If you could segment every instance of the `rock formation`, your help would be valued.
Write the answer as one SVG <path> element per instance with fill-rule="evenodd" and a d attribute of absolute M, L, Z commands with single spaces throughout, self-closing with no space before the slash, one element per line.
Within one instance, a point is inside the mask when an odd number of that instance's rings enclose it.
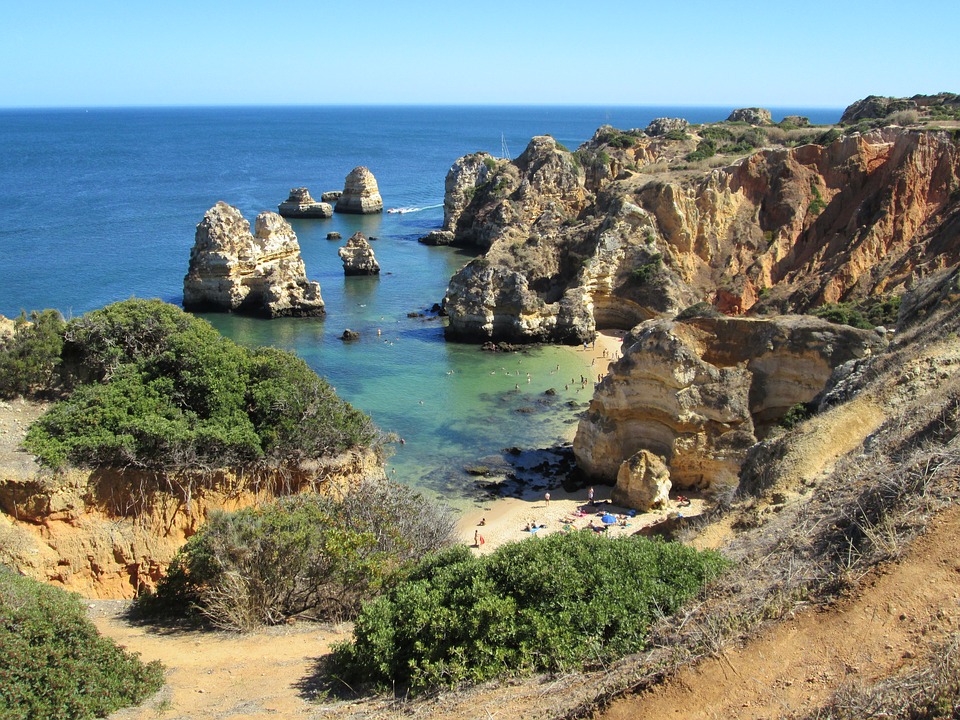
<path fill-rule="evenodd" d="M 840 124 L 851 124 L 863 120 L 880 119 L 885 118 L 894 113 L 911 110 L 917 110 L 919 115 L 929 115 L 933 109 L 945 110 L 954 115 L 960 110 L 960 95 L 953 93 L 940 93 L 935 95 L 917 95 L 907 98 L 901 98 L 874 96 L 869 96 L 855 102 L 846 108 L 840 119 Z"/>
<path fill-rule="evenodd" d="M 697 318 L 686 321 L 653 320 L 639 325 L 623 339 L 623 356 L 599 385 L 589 408 L 580 421 L 573 448 L 580 468 L 589 475 L 613 483 L 625 462 L 642 449 L 666 459 L 674 488 L 702 488 L 735 485 L 747 450 L 795 405 L 812 401 L 823 389 L 835 368 L 849 360 L 865 357 L 884 346 L 878 333 L 834 324 L 808 316 L 784 316 L 773 319 Z"/>
<path fill-rule="evenodd" d="M 0 552 L 5 562 L 36 579 L 53 583 L 91 598 L 131 598 L 154 587 L 179 548 L 196 532 L 212 511 L 234 511 L 244 507 L 266 503 L 282 495 L 307 491 L 328 492 L 367 477 L 384 477 L 382 460 L 372 449 L 362 453 L 352 452 L 331 460 L 247 475 L 221 470 L 202 480 L 179 475 L 175 481 L 134 470 L 67 471 L 54 479 L 38 470 L 26 452 L 20 466 L 33 466 L 33 473 L 14 472 L 8 467 L 0 467 Z"/>
<path fill-rule="evenodd" d="M 278 207 L 278 213 L 285 218 L 332 218 L 333 211 L 332 206 L 326 202 L 319 202 L 313 199 L 306 187 L 291 188 L 288 199 L 281 203 Z"/>
<path fill-rule="evenodd" d="M 373 214 L 383 212 L 383 202 L 374 176 L 366 167 L 360 166 L 351 171 L 346 178 L 343 192 L 336 201 L 335 211 L 339 213 L 360 214 Z"/>
<path fill-rule="evenodd" d="M 646 134 L 652 136 L 662 136 L 674 131 L 685 132 L 689 126 L 688 121 L 682 118 L 669 118 L 663 117 L 661 118 L 656 118 L 650 122 L 645 130 Z"/>
<path fill-rule="evenodd" d="M 449 173 L 444 232 L 454 244 L 474 246 L 486 252 L 452 277 L 443 303 L 450 317 L 448 337 L 481 343 L 489 340 L 579 342 L 590 338 L 596 327 L 628 329 L 642 320 L 678 312 L 701 301 L 729 314 L 805 311 L 822 304 L 904 292 L 918 277 L 960 261 L 960 149 L 948 131 L 889 128 L 839 137 L 828 144 L 759 150 L 721 169 L 647 173 L 629 169 L 680 161 L 699 144 L 695 134 L 688 140 L 642 137 L 604 127 L 574 155 L 556 146 L 551 138 L 536 138 L 517 161 L 486 161 L 481 155 L 462 158 Z"/>
<path fill-rule="evenodd" d="M 342 191 L 337 190 L 335 191 L 326 191 L 321 194 L 321 202 L 334 203 L 342 196 Z"/>
<path fill-rule="evenodd" d="M 263 212 L 255 219 L 255 233 L 251 235 L 249 223 L 236 208 L 219 201 L 205 216 L 197 227 L 195 243 L 191 251 L 189 270 L 184 280 L 184 309 L 199 311 L 229 311 L 271 318 L 290 316 L 320 316 L 325 313 L 319 284 L 307 280 L 297 238 L 289 224 L 276 213 Z"/>
<path fill-rule="evenodd" d="M 763 108 L 752 107 L 750 108 L 742 108 L 733 110 L 727 119 L 727 122 L 745 122 L 752 125 L 765 125 L 772 124 L 772 117 L 770 111 Z"/>
<path fill-rule="evenodd" d="M 338 253 L 343 263 L 345 275 L 379 275 L 380 267 L 376 259 L 372 248 L 362 232 L 357 231 L 348 241 L 346 245 L 338 249 Z"/>
<path fill-rule="evenodd" d="M 669 493 L 672 486 L 669 471 L 662 458 L 645 450 L 640 450 L 621 464 L 617 476 L 617 481 L 611 497 L 614 504 L 647 512 L 655 508 L 665 506 L 669 501 Z"/>

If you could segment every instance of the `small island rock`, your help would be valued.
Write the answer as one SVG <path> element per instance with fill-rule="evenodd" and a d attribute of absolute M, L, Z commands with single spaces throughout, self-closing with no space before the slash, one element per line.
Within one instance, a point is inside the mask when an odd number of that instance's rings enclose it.
<path fill-rule="evenodd" d="M 374 176 L 367 167 L 360 166 L 351 171 L 346 178 L 343 192 L 338 199 L 335 206 L 335 211 L 339 213 L 362 214 L 373 214 L 383 212 L 383 202 Z"/>
<path fill-rule="evenodd" d="M 340 248 L 338 252 L 343 262 L 345 275 L 376 275 L 380 273 L 380 267 L 376 259 L 372 248 L 363 233 L 358 231 L 348 240 L 346 245 Z"/>
<path fill-rule="evenodd" d="M 333 210 L 330 203 L 314 201 L 306 187 L 291 188 L 288 199 L 281 203 L 278 207 L 278 213 L 285 218 L 332 218 Z"/>
<path fill-rule="evenodd" d="M 727 122 L 745 122 L 752 125 L 767 125 L 772 124 L 772 116 L 769 110 L 754 107 L 752 108 L 744 108 L 736 109 L 727 117 Z"/>
<path fill-rule="evenodd" d="M 335 231 L 327 233 L 326 240 L 338 240 L 342 239 L 341 233 Z"/>
<path fill-rule="evenodd" d="M 238 209 L 223 202 L 219 202 L 206 212 L 202 221 L 198 224 L 188 272 L 184 280 L 183 306 L 186 310 L 235 312 L 271 318 L 277 317 L 322 316 L 325 312 L 319 284 L 307 279 L 298 241 L 289 223 L 273 211 L 260 213 L 255 220 L 255 233 L 250 233 L 250 225 Z"/>
<path fill-rule="evenodd" d="M 321 201 L 329 203 L 335 203 L 342 196 L 342 191 L 337 190 L 333 191 L 326 191 L 321 194 Z"/>

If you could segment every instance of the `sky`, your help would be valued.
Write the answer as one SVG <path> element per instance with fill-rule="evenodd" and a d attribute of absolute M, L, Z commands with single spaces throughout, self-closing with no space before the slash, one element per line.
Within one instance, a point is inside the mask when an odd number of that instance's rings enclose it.
<path fill-rule="evenodd" d="M 850 0 L 792 2 L 701 0 L 669 1 L 625 0 L 341 0 L 337 3 L 281 0 L 160 0 L 154 3 L 137 0 L 45 0 L 39 3 L 7 2 L 0 13 L 5 31 L 0 47 L 0 107 L 387 104 L 519 104 L 843 107 L 869 94 L 897 96 L 960 90 L 960 48 L 951 38 L 960 22 L 960 1 L 926 0 L 922 3 Z"/>

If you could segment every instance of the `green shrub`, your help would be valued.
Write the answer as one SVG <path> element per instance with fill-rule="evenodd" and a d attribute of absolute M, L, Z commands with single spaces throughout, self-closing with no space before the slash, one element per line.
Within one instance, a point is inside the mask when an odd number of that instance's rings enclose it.
<path fill-rule="evenodd" d="M 20 395 L 51 395 L 59 384 L 58 376 L 63 342 L 62 332 L 65 324 L 61 315 L 56 310 L 45 310 L 41 312 L 32 312 L 28 321 L 25 312 L 16 320 L 13 335 L 5 339 L 0 338 L 0 397 L 14 397 Z"/>
<path fill-rule="evenodd" d="M 861 311 L 855 307 L 852 303 L 826 303 L 814 309 L 812 314 L 835 324 L 843 324 L 862 329 L 870 329 L 874 327 L 872 323 L 868 321 Z"/>
<path fill-rule="evenodd" d="M 713 140 L 707 138 L 700 141 L 697 146 L 696 150 L 684 156 L 686 160 L 692 162 L 703 160 L 712 157 L 716 154 L 716 146 Z"/>
<path fill-rule="evenodd" d="M 455 540 L 455 524 L 448 508 L 428 503 L 423 497 L 406 486 L 393 483 L 368 481 L 353 489 L 339 500 L 312 494 L 288 497 L 260 507 L 213 515 L 177 554 L 155 594 L 138 600 L 137 609 L 143 616 L 200 614 L 218 627 L 239 631 L 280 623 L 293 616 L 304 615 L 323 620 L 351 619 L 363 600 L 378 593 L 404 566 L 450 544 Z"/>
<path fill-rule="evenodd" d="M 612 147 L 623 149 L 627 149 L 633 147 L 636 142 L 636 138 L 625 134 L 619 134 L 612 137 L 608 140 L 608 144 Z"/>
<path fill-rule="evenodd" d="M 462 545 L 425 560 L 405 581 L 364 607 L 355 624 L 353 641 L 336 646 L 331 662 L 331 676 L 348 683 L 368 682 L 381 687 L 407 688 L 413 692 L 436 687 L 479 682 L 499 676 L 539 671 L 558 672 L 598 664 L 643 648 L 649 626 L 660 613 L 672 613 L 726 566 L 719 554 L 637 537 L 607 539 L 587 530 L 502 546 L 489 556 L 474 556 Z"/>
<path fill-rule="evenodd" d="M 809 403 L 797 403 L 789 409 L 785 415 L 781 419 L 779 423 L 781 426 L 789 430 L 815 414 L 816 407 Z"/>
<path fill-rule="evenodd" d="M 837 139 L 843 134 L 841 130 L 837 128 L 832 128 L 825 131 L 813 140 L 813 143 L 823 146 L 829 145 Z"/>
<path fill-rule="evenodd" d="M 0 566 L 0 717 L 10 720 L 72 720 L 80 718 L 103 717 L 120 708 L 140 703 L 163 685 L 163 667 L 156 661 L 143 665 L 137 656 L 123 651 L 114 642 L 101 636 L 85 616 L 82 604 L 76 596 L 18 575 L 8 568 Z"/>
<path fill-rule="evenodd" d="M 75 391 L 30 427 L 24 445 L 47 466 L 133 466 L 162 471 L 174 469 L 203 469 L 261 462 L 292 462 L 337 454 L 352 447 L 369 445 L 378 435 L 370 419 L 337 397 L 331 387 L 295 355 L 272 349 L 247 350 L 220 335 L 210 324 L 161 301 L 129 300 L 100 309 L 69 323 L 64 330 L 64 372 Z"/>
<path fill-rule="evenodd" d="M 491 171 L 495 170 L 498 166 L 497 161 L 492 157 L 487 156 L 483 158 L 483 162 L 487 169 Z"/>
<path fill-rule="evenodd" d="M 827 206 L 825 201 L 818 187 L 811 181 L 811 191 L 814 196 L 808 207 L 809 214 L 815 216 L 820 214 Z"/>
<path fill-rule="evenodd" d="M 663 267 L 663 261 L 662 254 L 658 253 L 654 253 L 649 258 L 647 262 L 631 270 L 630 277 L 631 281 L 638 284 L 645 284 L 654 279 Z"/>
<path fill-rule="evenodd" d="M 686 308 L 676 315 L 675 320 L 685 320 L 697 318 L 716 318 L 725 317 L 714 306 L 707 302 L 702 301 Z"/>
<path fill-rule="evenodd" d="M 688 140 L 690 137 L 685 131 L 678 128 L 676 128 L 664 134 L 664 137 L 669 140 L 677 141 L 681 141 Z"/>

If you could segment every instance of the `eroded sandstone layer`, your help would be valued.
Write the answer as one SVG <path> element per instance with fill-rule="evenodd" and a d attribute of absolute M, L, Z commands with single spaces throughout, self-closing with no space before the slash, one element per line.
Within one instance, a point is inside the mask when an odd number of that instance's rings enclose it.
<path fill-rule="evenodd" d="M 960 151 L 951 131 L 890 127 L 794 147 L 765 147 L 725 167 L 708 170 L 671 170 L 701 144 L 704 127 L 652 136 L 641 130 L 620 131 L 605 126 L 574 154 L 547 137 L 535 138 L 521 156 L 512 162 L 478 154 L 459 159 L 448 175 L 444 225 L 437 240 L 480 248 L 484 253 L 452 277 L 444 302 L 450 321 L 448 336 L 464 341 L 546 341 L 576 343 L 591 339 L 596 328 L 628 328 L 648 318 L 674 314 L 700 301 L 734 316 L 762 309 L 800 313 L 821 304 L 885 294 L 901 294 L 921 277 L 960 261 Z"/>
<path fill-rule="evenodd" d="M 289 224 L 279 215 L 271 212 L 260 213 L 255 220 L 255 232 L 251 234 L 249 223 L 237 209 L 223 202 L 219 202 L 207 212 L 197 229 L 188 272 L 184 280 L 184 309 L 198 311 L 227 311 L 271 318 L 280 317 L 321 316 L 325 311 L 319 284 L 308 280 L 295 233 Z"/>
<path fill-rule="evenodd" d="M 786 316 L 770 319 L 724 318 L 698 318 L 685 321 L 655 320 L 639 325 L 624 338 L 622 357 L 599 384 L 586 414 L 581 419 L 573 446 L 579 467 L 589 475 L 613 484 L 624 462 L 642 450 L 665 459 L 673 486 L 687 489 L 736 484 L 746 451 L 796 404 L 810 402 L 823 390 L 834 369 L 845 362 L 870 355 L 884 346 L 881 336 L 871 330 L 860 330 L 807 316 Z"/>

